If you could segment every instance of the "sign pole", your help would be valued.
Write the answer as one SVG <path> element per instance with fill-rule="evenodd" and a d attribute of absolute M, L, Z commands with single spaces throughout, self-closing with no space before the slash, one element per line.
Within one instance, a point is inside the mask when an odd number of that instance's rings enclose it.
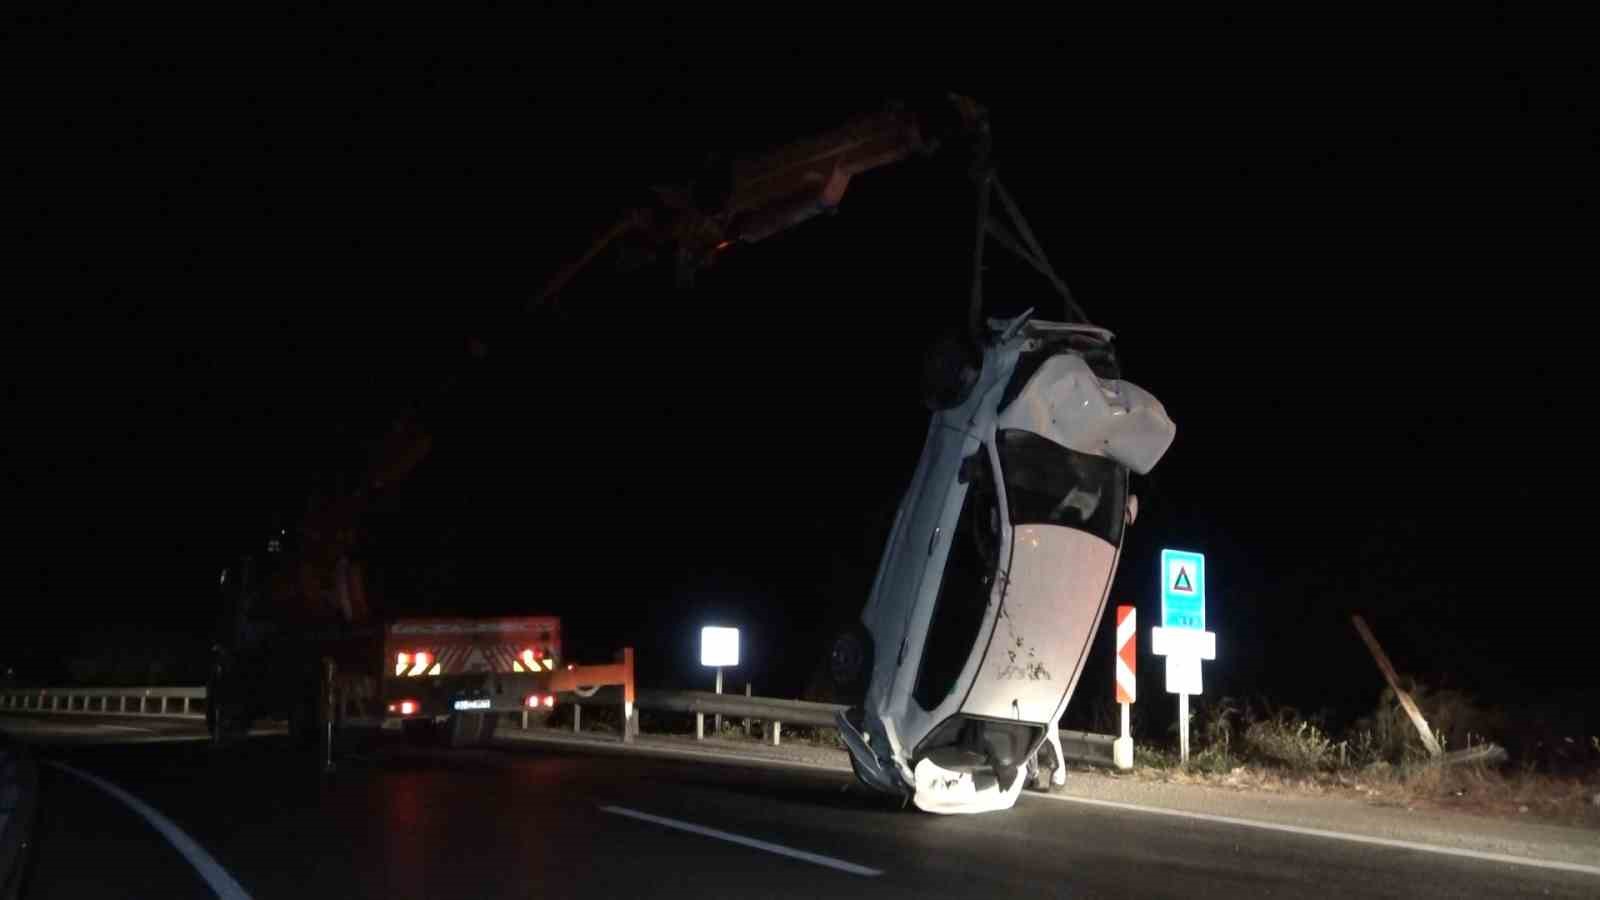
<path fill-rule="evenodd" d="M 723 691 L 723 669 L 719 665 L 716 669 L 716 681 L 715 692 L 720 695 Z M 722 714 L 716 714 L 714 718 L 714 734 L 720 737 L 722 730 Z"/>
<path fill-rule="evenodd" d="M 1182 763 L 1186 764 L 1189 758 L 1189 694 L 1181 691 L 1178 695 L 1179 700 L 1180 740 L 1180 759 Z"/>

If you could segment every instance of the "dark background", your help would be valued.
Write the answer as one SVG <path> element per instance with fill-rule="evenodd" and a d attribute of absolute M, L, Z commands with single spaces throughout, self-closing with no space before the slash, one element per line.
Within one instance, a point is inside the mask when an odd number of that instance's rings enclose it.
<path fill-rule="evenodd" d="M 748 664 L 730 678 L 782 696 L 803 691 L 830 629 L 858 611 L 927 424 L 916 387 L 925 342 L 964 313 L 972 192 L 952 163 L 922 160 L 860 178 L 837 216 L 734 254 L 684 294 L 661 268 L 617 275 L 603 259 L 550 313 L 524 312 L 541 282 L 647 185 L 686 178 L 704 153 L 757 148 L 824 128 L 906 92 L 960 90 L 991 107 L 998 168 L 1085 309 L 1119 336 L 1126 377 L 1160 396 L 1178 426 L 1177 443 L 1149 480 L 1112 597 L 1157 619 L 1156 558 L 1163 545 L 1205 551 L 1220 660 L 1207 666 L 1208 690 L 1348 714 L 1371 708 L 1382 683 L 1347 619 L 1365 612 L 1401 670 L 1504 706 L 1542 704 L 1573 717 L 1600 707 L 1590 668 L 1591 315 L 1597 137 L 1592 65 L 1558 38 L 1592 32 L 1592 21 L 1534 22 L 1497 4 L 1418 22 L 1206 11 L 1115 23 L 1032 18 L 860 20 L 788 11 L 784 26 L 732 32 L 746 17 L 488 17 L 442 8 L 425 18 L 378 20 L 320 4 L 223 19 L 101 20 L 68 5 L 6 24 L 8 78 L 5 507 L 10 516 L 0 666 L 27 680 L 96 676 L 80 662 L 110 645 L 152 651 L 173 678 L 188 677 L 213 619 L 218 571 L 298 506 L 312 481 L 451 375 L 467 374 L 428 414 L 438 449 L 386 511 L 391 546 L 418 592 L 452 611 L 561 613 L 571 651 L 597 659 L 630 642 L 653 683 L 710 682 L 694 663 L 695 629 L 712 620 L 745 627 Z M 997 312 L 1032 305 L 1060 314 L 1046 286 L 998 263 L 989 281 Z M 1094 661 L 1082 697 L 1108 695 L 1109 656 Z M 1145 656 L 1144 699 L 1164 706 L 1158 661 Z"/>

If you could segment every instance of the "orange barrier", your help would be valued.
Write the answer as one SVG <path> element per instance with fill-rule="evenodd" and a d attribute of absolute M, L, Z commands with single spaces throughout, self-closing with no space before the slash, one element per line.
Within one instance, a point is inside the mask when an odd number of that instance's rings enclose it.
<path fill-rule="evenodd" d="M 623 698 L 623 741 L 630 742 L 637 733 L 638 726 L 635 700 L 634 657 L 633 648 L 627 647 L 618 652 L 619 660 L 613 664 L 580 666 L 568 665 L 552 673 L 551 690 L 558 693 L 566 692 L 577 693 L 582 689 L 592 689 L 604 686 L 618 686 L 622 688 Z"/>

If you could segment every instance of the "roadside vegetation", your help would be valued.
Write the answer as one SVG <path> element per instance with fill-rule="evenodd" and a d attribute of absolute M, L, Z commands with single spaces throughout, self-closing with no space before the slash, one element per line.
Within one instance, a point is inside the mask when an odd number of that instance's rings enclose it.
<path fill-rule="evenodd" d="M 1180 765 L 1175 732 L 1135 741 L 1135 776 L 1239 788 L 1347 794 L 1380 804 L 1417 808 L 1449 808 L 1488 815 L 1531 816 L 1569 824 L 1600 827 L 1600 736 L 1538 734 L 1535 722 L 1514 722 L 1501 712 L 1481 708 L 1457 691 L 1433 691 L 1418 683 L 1406 685 L 1445 753 L 1494 745 L 1513 749 L 1481 761 L 1446 765 L 1431 757 L 1391 689 L 1385 689 L 1373 711 L 1333 733 L 1322 716 L 1309 716 L 1290 708 L 1232 698 L 1196 699 L 1191 726 L 1189 763 Z"/>

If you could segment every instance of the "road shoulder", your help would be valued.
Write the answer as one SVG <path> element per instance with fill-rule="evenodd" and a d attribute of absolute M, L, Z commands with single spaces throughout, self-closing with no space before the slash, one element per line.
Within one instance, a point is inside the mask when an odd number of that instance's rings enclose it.
<path fill-rule="evenodd" d="M 1023 802 L 1080 801 L 1223 820 L 1235 820 L 1306 834 L 1346 835 L 1401 844 L 1418 844 L 1455 851 L 1592 867 L 1600 874 L 1600 832 L 1537 822 L 1498 819 L 1450 811 L 1383 806 L 1348 798 L 1230 789 L 1201 785 L 1153 782 L 1099 770 L 1073 769 L 1064 788 L 1053 794 L 1025 792 Z M 506 730 L 497 737 L 506 745 L 542 745 L 740 764 L 770 765 L 848 773 L 848 759 L 842 751 L 802 744 L 773 747 L 762 743 L 719 739 L 694 740 L 693 736 L 641 735 L 631 744 L 622 744 L 614 735 L 580 734 L 550 729 Z M 1062 802 L 1063 812 L 1070 814 L 1070 802 Z"/>

